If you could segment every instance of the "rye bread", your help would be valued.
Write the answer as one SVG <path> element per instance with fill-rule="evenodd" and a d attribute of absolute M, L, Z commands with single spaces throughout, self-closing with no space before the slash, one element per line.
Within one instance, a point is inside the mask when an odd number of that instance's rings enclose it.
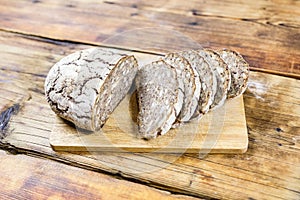
<path fill-rule="evenodd" d="M 227 92 L 230 87 L 231 76 L 230 73 L 228 66 L 221 58 L 219 54 L 218 54 L 212 50 L 208 49 L 202 49 L 204 50 L 199 50 L 198 52 L 206 61 L 209 65 L 212 70 L 213 70 L 214 76 L 216 79 L 217 84 L 215 85 L 217 86 L 216 91 L 213 102 L 210 107 L 210 109 L 216 108 L 223 105 L 227 97 Z"/>
<path fill-rule="evenodd" d="M 214 88 L 215 88 L 214 84 L 213 72 L 212 70 L 202 56 L 200 56 L 197 52 L 193 50 L 188 50 L 190 51 L 183 51 L 178 53 L 188 60 L 191 65 L 197 72 L 198 73 L 201 84 L 201 91 L 199 96 L 198 107 L 195 111 L 195 112 L 192 118 L 194 119 L 198 119 L 199 118 L 204 114 L 208 112 L 209 108 L 213 101 L 214 93 Z"/>
<path fill-rule="evenodd" d="M 231 74 L 231 82 L 230 87 L 228 91 L 227 98 L 233 98 L 240 95 L 241 94 L 246 90 L 249 74 L 249 65 L 240 54 L 234 51 L 226 49 L 222 49 L 224 50 L 216 51 L 225 62 L 228 66 Z"/>
<path fill-rule="evenodd" d="M 47 100 L 52 110 L 59 116 L 75 124 L 78 128 L 85 129 L 92 131 L 99 130 L 104 124 L 110 115 L 127 93 L 131 86 L 137 71 L 137 60 L 132 56 L 128 56 L 118 51 L 113 52 L 106 49 L 98 48 L 92 48 L 73 53 L 63 58 L 51 68 L 45 81 L 45 92 Z"/>
<path fill-rule="evenodd" d="M 137 119 L 139 130 L 139 136 L 145 139 L 155 138 L 159 135 L 163 135 L 169 131 L 176 119 L 179 114 L 182 107 L 184 95 L 182 90 L 183 88 L 183 84 L 181 85 L 178 79 L 176 69 L 162 60 L 151 62 L 153 63 L 144 66 L 138 71 L 136 79 L 137 94 L 137 98 L 139 110 Z"/>
<path fill-rule="evenodd" d="M 182 56 L 176 53 L 169 53 L 164 57 L 164 61 L 175 68 L 177 72 L 177 77 L 178 79 L 182 79 L 184 86 L 184 96 L 183 105 L 180 113 L 178 117 L 177 116 L 176 124 L 180 124 L 180 123 L 189 121 L 190 119 L 193 115 L 198 105 L 198 100 L 199 96 L 198 95 L 201 87 L 199 78 L 195 77 L 195 73 L 199 74 L 191 67 L 191 66 L 189 62 Z"/>

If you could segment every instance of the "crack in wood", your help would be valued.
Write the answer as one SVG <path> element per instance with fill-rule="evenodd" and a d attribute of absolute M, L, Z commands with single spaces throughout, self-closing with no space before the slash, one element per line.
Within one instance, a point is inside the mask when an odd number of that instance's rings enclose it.
<path fill-rule="evenodd" d="M 115 2 L 109 1 L 103 1 L 103 3 L 108 4 L 115 4 Z"/>
<path fill-rule="evenodd" d="M 21 105 L 17 103 L 0 113 L 0 139 L 2 139 L 6 137 L 7 133 L 6 131 L 8 127 L 10 119 L 11 119 L 12 115 L 16 115 L 19 112 L 20 106 Z"/>
<path fill-rule="evenodd" d="M 6 67 L 0 67 L 0 70 L 5 71 L 9 71 L 19 73 L 28 75 L 32 75 L 40 78 L 46 78 L 46 75 L 45 74 L 41 74 L 29 72 L 27 72 L 19 70 L 13 69 Z"/>
<path fill-rule="evenodd" d="M 279 22 L 277 23 L 271 22 L 269 18 L 244 18 L 232 17 L 221 15 L 214 15 L 204 14 L 199 11 L 195 9 L 192 9 L 191 11 L 192 15 L 201 17 L 214 18 L 224 19 L 235 20 L 240 20 L 242 21 L 256 23 L 262 25 L 268 25 L 280 28 L 299 28 L 299 26 L 297 25 L 290 24 L 283 22 Z M 197 22 L 191 22 L 193 23 L 188 23 L 191 25 L 198 25 Z"/>
<path fill-rule="evenodd" d="M 14 155 L 24 155 L 41 158 L 48 159 L 74 167 L 80 167 L 80 168 L 100 173 L 104 174 L 117 179 L 120 180 L 124 180 L 139 184 L 145 185 L 152 188 L 163 190 L 173 195 L 184 195 L 192 197 L 196 197 L 198 198 L 200 197 L 208 200 L 212 200 L 216 199 L 208 196 L 196 194 L 185 191 L 178 190 L 177 188 L 170 187 L 163 185 L 163 183 L 159 184 L 148 180 L 142 179 L 138 180 L 133 176 L 127 175 L 118 170 L 105 171 L 105 170 L 96 167 L 90 166 L 73 161 L 66 158 L 62 158 L 57 155 L 48 154 L 45 152 L 43 152 L 32 150 L 17 147 L 9 143 L 3 143 L 0 139 L 0 148 L 5 151 Z"/>
<path fill-rule="evenodd" d="M 148 50 L 134 49 L 123 47 L 111 45 L 103 43 L 104 44 L 97 42 L 91 42 L 77 41 L 65 39 L 53 38 L 37 34 L 30 33 L 19 31 L 9 30 L 4 28 L 0 28 L 0 32 L 1 31 L 8 33 L 12 33 L 17 35 L 23 38 L 30 40 L 47 43 L 61 46 L 78 45 L 88 45 L 94 47 L 99 47 L 124 51 L 128 51 L 132 53 L 145 53 L 151 55 L 159 56 L 163 56 L 165 55 L 161 53 Z M 124 55 L 126 54 L 122 54 L 120 55 Z"/>

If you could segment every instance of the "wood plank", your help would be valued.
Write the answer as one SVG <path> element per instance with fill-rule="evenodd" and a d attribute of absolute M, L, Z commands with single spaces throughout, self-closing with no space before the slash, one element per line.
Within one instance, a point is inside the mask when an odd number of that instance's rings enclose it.
<path fill-rule="evenodd" d="M 157 138 L 153 140 L 146 141 L 137 137 L 137 132 L 138 128 L 135 121 L 137 112 L 137 104 L 133 100 L 135 93 L 129 95 L 123 100 L 112 114 L 101 131 L 88 134 L 67 123 L 57 116 L 49 137 L 49 141 L 52 148 L 56 151 L 88 151 L 111 152 L 141 152 L 164 153 L 196 153 L 209 151 L 211 153 L 244 153 L 248 147 L 248 138 L 243 100 L 243 96 L 228 100 L 225 105 L 208 113 L 199 120 L 195 120 L 185 124 L 175 129 L 171 129 L 166 135 Z"/>
<path fill-rule="evenodd" d="M 249 140 L 249 150 L 243 155 L 209 155 L 203 158 L 195 154 L 150 154 L 134 153 L 130 154 L 118 153 L 68 153 L 54 152 L 49 145 L 49 135 L 53 127 L 52 120 L 55 116 L 46 103 L 43 92 L 43 86 L 45 75 L 55 61 L 63 56 L 63 52 L 69 52 L 84 46 L 60 42 L 58 43 L 42 39 L 38 41 L 34 38 L 23 38 L 16 34 L 0 33 L 1 42 L 0 47 L 2 60 L 0 92 L 4 91 L 7 105 L 0 103 L 2 108 L 9 108 L 11 104 L 19 103 L 20 98 L 29 94 L 30 98 L 23 101 L 18 113 L 12 117 L 6 131 L 1 133 L 7 136 L 1 140 L 1 148 L 18 153 L 24 153 L 36 156 L 49 158 L 85 168 L 104 171 L 130 179 L 134 179 L 155 187 L 186 194 L 202 197 L 233 199 L 299 199 L 300 155 L 299 141 L 300 133 L 300 96 L 299 80 L 261 73 L 251 72 L 249 87 L 244 95 L 245 109 Z M 22 89 L 13 91 L 9 90 L 12 85 Z"/>
<path fill-rule="evenodd" d="M 300 2 L 291 0 L 277 1 L 235 1 L 227 0 L 220 2 L 216 0 L 210 1 L 200 1 L 194 0 L 187 3 L 183 1 L 171 0 L 163 2 L 157 0 L 139 1 L 123 1 L 115 0 L 99 2 L 95 0 L 83 1 L 75 0 L 71 2 L 55 0 L 31 1 L 1 0 L 0 5 L 0 29 L 10 31 L 42 36 L 50 38 L 95 44 L 107 44 L 132 48 L 144 49 L 154 44 L 148 41 L 155 33 L 163 32 L 165 28 L 181 32 L 203 46 L 213 48 L 232 48 L 242 53 L 253 68 L 269 70 L 277 72 L 300 75 L 300 36 L 299 32 L 300 22 Z M 186 48 L 191 48 L 187 43 L 183 44 L 179 41 L 159 39 L 156 45 L 158 49 L 170 50 Z M 125 33 L 126 39 L 113 39 L 105 40 L 116 34 L 136 29 Z M 165 34 L 155 34 L 158 37 Z"/>
<path fill-rule="evenodd" d="M 0 150 L 0 172 L 1 170 L 0 183 L 1 190 L 0 197 L 2 199 L 148 199 L 152 198 L 157 199 L 189 199 L 191 200 L 195 198 L 186 196 L 173 194 L 136 183 L 117 179 L 111 176 L 102 174 L 88 170 L 66 165 L 50 160 L 36 158 L 23 155 L 8 155 L 4 152 Z"/>

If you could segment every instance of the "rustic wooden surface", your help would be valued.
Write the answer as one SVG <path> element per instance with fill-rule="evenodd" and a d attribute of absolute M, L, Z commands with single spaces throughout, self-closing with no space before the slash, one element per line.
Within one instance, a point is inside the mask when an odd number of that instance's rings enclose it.
<path fill-rule="evenodd" d="M 54 152 L 49 145 L 49 135 L 53 125 L 51 120 L 55 120 L 55 116 L 44 99 L 43 86 L 45 75 L 53 63 L 67 53 L 79 48 L 85 48 L 89 46 L 64 43 L 59 43 L 33 37 L 28 38 L 21 35 L 1 32 L 0 36 L 1 40 L 1 53 L 4 57 L 1 70 L 1 94 L 6 94 L 2 98 L 1 104 L 3 109 L 10 110 L 12 107 L 15 114 L 11 119 L 7 130 L 3 132 L 5 136 L 1 141 L 1 147 L 9 151 L 54 159 L 72 165 L 119 175 L 123 178 L 137 180 L 145 184 L 171 191 L 201 197 L 240 199 L 252 198 L 257 199 L 281 198 L 295 199 L 299 198 L 300 155 L 299 143 L 300 123 L 299 119 L 300 109 L 300 96 L 299 80 L 261 73 L 252 72 L 249 87 L 244 96 L 246 116 L 250 142 L 248 152 L 242 155 L 210 155 L 201 160 L 196 154 L 185 154 L 180 157 L 176 155 L 128 154 L 116 153 L 112 154 L 78 153 L 66 153 Z M 20 109 L 15 104 L 20 104 Z"/>
<path fill-rule="evenodd" d="M 231 48 L 243 53 L 253 68 L 262 69 L 300 75 L 300 55 L 299 51 L 300 43 L 300 2 L 296 0 L 285 0 L 267 1 L 263 0 L 250 2 L 246 0 L 238 1 L 227 0 L 220 2 L 216 0 L 209 1 L 199 0 L 186 1 L 170 0 L 166 1 L 152 0 L 132 0 L 128 1 L 116 0 L 103 1 L 91 0 L 84 1 L 76 0 L 69 1 L 51 0 L 14 1 L 10 0 L 1 0 L 0 7 L 0 29 L 8 31 L 34 35 L 66 41 L 82 42 L 92 44 L 101 44 L 113 35 L 134 29 L 149 28 L 151 37 L 153 37 L 152 30 L 166 28 L 180 31 L 205 47 L 216 48 Z M 144 48 L 149 45 L 148 41 L 132 32 L 130 40 L 117 40 L 108 43 L 119 46 Z M 166 40 L 155 45 L 164 49 L 178 49 L 182 43 Z"/>
<path fill-rule="evenodd" d="M 80 186 L 72 177 L 80 176 L 78 170 L 91 180 L 87 185 L 94 183 L 96 174 L 85 170 L 89 169 L 114 175 L 132 181 L 139 181 L 134 187 L 139 187 L 143 191 L 148 190 L 142 184 L 182 194 L 208 198 L 239 199 L 300 199 L 300 193 L 300 100 L 300 80 L 267 74 L 251 72 L 250 86 L 244 97 L 247 125 L 249 133 L 249 150 L 244 155 L 210 155 L 201 160 L 196 154 L 186 154 L 179 157 L 173 155 L 111 154 L 107 155 L 56 153 L 50 147 L 48 138 L 51 128 L 51 121 L 54 117 L 43 97 L 43 82 L 50 67 L 62 57 L 75 50 L 87 48 L 92 45 L 103 44 L 107 46 L 122 46 L 129 49 L 142 49 L 148 45 L 146 38 L 154 33 L 147 28 L 142 38 L 130 33 L 131 40 L 104 40 L 117 33 L 139 27 L 154 27 L 174 29 L 180 31 L 205 47 L 218 48 L 223 47 L 232 48 L 242 53 L 249 62 L 253 69 L 299 78 L 300 70 L 300 41 L 299 37 L 300 17 L 299 1 L 288 0 L 282 1 L 214 1 L 172 1 L 105 1 L 96 3 L 92 1 L 47 1 L 43 0 L 23 1 L 1 0 L 0 5 L 0 114 L 1 148 L 14 153 L 27 154 L 21 156 L 1 155 L 0 173 L 9 174 L 9 180 L 29 180 L 36 168 L 40 181 L 37 190 L 59 196 L 66 187 L 77 191 L 68 194 L 75 195 Z M 182 49 L 190 46 L 179 42 L 167 41 L 156 44 L 157 49 Z M 109 179 L 113 181 L 104 186 L 98 185 L 92 189 L 86 186 L 97 198 L 97 190 L 103 191 L 112 186 L 132 183 L 125 182 L 114 185 L 116 178 L 99 175 L 105 180 Z M 17 181 L 7 184 L 6 176 L 0 176 L 1 183 L 17 188 Z M 31 185 L 24 184 L 24 190 L 27 194 L 34 195 Z M 37 169 L 45 164 L 50 174 L 41 174 Z M 51 188 L 42 184 L 46 177 L 51 177 Z M 11 195 L 10 191 L 3 186 L 0 190 L 4 195 Z M 45 162 L 37 158 L 33 159 L 29 156 L 51 158 Z M 71 178 L 74 184 L 70 187 L 60 183 L 68 183 Z M 16 172 L 5 173 L 15 165 Z M 61 170 L 73 172 L 60 174 L 56 166 Z M 21 173 L 32 168 L 32 174 Z M 86 169 L 73 168 L 67 165 L 72 165 Z M 52 160 L 60 161 L 66 164 L 59 164 Z M 149 173 L 135 173 L 145 170 Z M 10 196 L 11 199 L 23 197 Z M 147 49 L 147 51 L 156 51 L 156 49 Z M 57 181 L 57 176 L 64 177 Z M 154 191 L 155 195 L 162 195 Z"/>
<path fill-rule="evenodd" d="M 157 199 L 191 200 L 195 198 L 180 195 L 176 195 L 136 183 L 131 182 L 124 180 L 120 180 L 110 176 L 76 167 L 69 166 L 50 160 L 36 158 L 23 155 L 8 155 L 4 152 L 0 151 L 1 166 L 0 164 L 1 178 L 0 186 L 1 188 L 0 199 L 47 199 L 51 200 L 64 199 L 116 199 L 120 198 L 125 199 L 136 199 L 136 200 L 152 198 Z"/>
<path fill-rule="evenodd" d="M 223 106 L 208 113 L 199 120 L 195 120 L 185 124 L 175 129 L 171 129 L 167 134 L 154 140 L 143 140 L 137 137 L 138 128 L 133 118 L 136 119 L 137 109 L 136 102 L 132 101 L 132 95 L 127 95 L 127 97 L 121 102 L 100 131 L 92 134 L 88 134 L 77 129 L 60 118 L 56 116 L 49 138 L 49 142 L 52 148 L 57 151 L 88 151 L 111 152 L 136 152 L 169 153 L 199 153 L 200 151 L 210 151 L 210 153 L 230 153 L 237 154 L 244 153 L 248 147 L 248 138 L 243 99 L 242 95 L 236 98 L 227 100 Z"/>

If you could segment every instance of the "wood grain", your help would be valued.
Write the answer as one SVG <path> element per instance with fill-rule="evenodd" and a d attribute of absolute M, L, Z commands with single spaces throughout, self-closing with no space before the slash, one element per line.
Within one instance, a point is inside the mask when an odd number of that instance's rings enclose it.
<path fill-rule="evenodd" d="M 105 124 L 101 131 L 87 134 L 86 131 L 82 131 L 67 123 L 63 120 L 57 117 L 53 125 L 49 139 L 51 147 L 56 151 L 88 151 L 111 152 L 141 152 L 164 153 L 198 153 L 201 151 L 213 153 L 244 153 L 248 147 L 248 138 L 243 100 L 243 96 L 228 100 L 225 105 L 208 113 L 199 120 L 195 120 L 185 124 L 175 129 L 171 129 L 166 135 L 147 141 L 137 137 L 138 128 L 135 120 L 137 111 L 137 105 L 133 101 L 134 95 L 129 95 L 121 102 Z"/>
<path fill-rule="evenodd" d="M 144 154 L 136 153 L 132 154 L 114 153 L 107 154 L 81 153 L 66 153 L 54 152 L 49 145 L 49 135 L 53 127 L 52 120 L 55 116 L 44 99 L 43 85 L 45 76 L 52 64 L 53 64 L 66 53 L 88 46 L 52 41 L 34 37 L 26 38 L 17 34 L 0 32 L 0 51 L 2 60 L 0 78 L 0 91 L 2 95 L 1 108 L 6 109 L 16 102 L 22 105 L 18 113 L 13 115 L 5 133 L 7 136 L 1 140 L 0 146 L 8 151 L 49 158 L 73 165 L 99 171 L 103 171 L 120 176 L 126 179 L 136 180 L 155 187 L 167 190 L 200 197 L 231 199 L 299 199 L 300 155 L 300 148 L 299 144 L 300 136 L 300 96 L 299 80 L 261 73 L 251 72 L 249 87 L 244 96 L 246 118 L 249 135 L 249 148 L 246 154 L 238 155 L 209 155 L 202 159 L 196 154 L 184 154 L 180 156 L 172 154 Z M 20 90 L 10 90 L 9 87 L 16 87 Z"/>
<path fill-rule="evenodd" d="M 0 152 L 0 169 L 1 173 L 0 182 L 1 191 L 0 195 L 0 199 L 61 199 L 118 199 L 146 199 L 150 198 L 159 199 L 184 199 L 191 200 L 195 198 L 180 195 L 175 195 L 136 183 L 123 180 L 119 180 L 110 176 L 88 170 L 66 165 L 50 160 L 36 158 L 23 155 L 8 155 L 1 151 Z"/>
<path fill-rule="evenodd" d="M 49 0 L 37 1 L 31 1 L 1 0 L 0 5 L 0 29 L 7 31 L 17 32 L 31 35 L 35 35 L 58 40 L 79 42 L 93 44 L 106 44 L 131 48 L 145 49 L 154 44 L 147 39 L 155 37 L 159 38 L 155 45 L 159 49 L 177 50 L 191 47 L 187 44 L 183 44 L 179 41 L 164 39 L 167 34 L 153 34 L 167 29 L 182 32 L 185 36 L 189 37 L 204 47 L 215 48 L 230 48 L 236 50 L 245 56 L 251 67 L 258 69 L 264 69 L 269 71 L 300 75 L 300 35 L 299 31 L 300 25 L 300 2 L 292 0 L 262 1 L 250 2 L 245 0 L 241 1 L 224 0 L 221 4 L 218 0 L 206 1 L 195 0 L 187 2 L 174 0 L 162 1 L 154 0 L 146 1 L 138 0 L 122 1 L 118 0 L 104 1 L 89 0 L 85 1 L 76 0 L 70 1 Z M 126 33 L 126 39 L 119 37 L 119 39 L 111 38 L 114 34 L 118 34 L 135 29 L 136 30 Z"/>

